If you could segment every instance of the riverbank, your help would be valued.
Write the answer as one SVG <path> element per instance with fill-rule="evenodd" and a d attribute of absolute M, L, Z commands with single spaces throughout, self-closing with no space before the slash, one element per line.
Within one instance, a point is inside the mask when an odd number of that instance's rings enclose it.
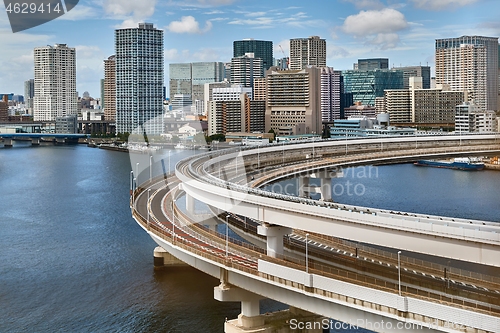
<path fill-rule="evenodd" d="M 490 170 L 495 170 L 500 171 L 500 164 L 495 164 L 485 163 L 485 169 Z"/>

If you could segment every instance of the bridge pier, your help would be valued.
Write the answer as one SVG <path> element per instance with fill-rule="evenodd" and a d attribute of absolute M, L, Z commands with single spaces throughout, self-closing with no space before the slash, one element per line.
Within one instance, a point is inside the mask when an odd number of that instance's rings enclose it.
<path fill-rule="evenodd" d="M 298 196 L 301 197 L 305 197 L 309 198 L 310 197 L 309 186 L 309 177 L 307 176 L 300 176 L 298 179 Z"/>
<path fill-rule="evenodd" d="M 195 212 L 195 198 L 187 193 L 185 193 L 186 212 L 189 214 L 193 215 Z"/>
<path fill-rule="evenodd" d="M 39 146 L 40 144 L 40 138 L 31 138 L 32 146 Z"/>
<path fill-rule="evenodd" d="M 332 191 L 331 182 L 332 178 L 338 178 L 343 177 L 343 171 L 330 170 L 324 169 L 308 175 L 303 176 L 299 176 L 298 193 L 298 197 L 303 197 L 310 198 L 311 194 L 318 193 L 321 195 L 320 200 L 325 201 L 332 201 Z M 310 186 L 310 178 L 320 178 L 320 186 Z"/>
<path fill-rule="evenodd" d="M 237 319 L 226 320 L 224 326 L 224 333 L 290 333 L 294 332 L 315 333 L 322 333 L 325 327 L 329 322 L 327 318 L 292 307 L 288 310 L 262 314 L 258 312 L 252 316 L 245 316 L 244 302 L 242 302 L 242 312 Z M 219 286 L 214 288 L 214 297 L 219 300 L 228 301 L 238 301 L 238 297 L 240 296 L 253 298 L 253 305 L 258 310 L 259 300 L 260 296 L 254 294 L 245 296 L 239 292 L 250 293 L 241 289 L 232 287 L 223 291 Z M 230 291 L 234 291 L 233 295 Z"/>
<path fill-rule="evenodd" d="M 265 224 L 257 226 L 257 231 L 259 235 L 267 236 L 267 255 L 273 257 L 282 256 L 284 251 L 283 244 L 283 236 L 287 235 L 292 233 L 292 229 L 287 227 L 278 226 L 274 225 Z"/>
<path fill-rule="evenodd" d="M 154 250 L 154 268 L 155 270 L 159 270 L 164 269 L 168 267 L 183 266 L 187 266 L 187 264 L 186 264 L 169 253 L 166 250 L 159 246 L 157 246 Z"/>
<path fill-rule="evenodd" d="M 12 138 L 3 138 L 4 142 L 4 146 L 5 148 L 9 148 L 13 146 L 12 143 Z"/>
<path fill-rule="evenodd" d="M 319 333 L 323 332 L 322 325 L 325 318 L 293 307 L 288 310 L 264 314 L 260 314 L 260 310 L 259 301 L 265 297 L 247 291 L 237 287 L 227 285 L 223 280 L 220 285 L 214 288 L 214 299 L 227 302 L 241 302 L 241 314 L 239 314 L 237 319 L 227 320 L 224 325 L 224 333 L 242 333 L 247 332 L 258 333 L 287 333 L 296 332 Z"/>
<path fill-rule="evenodd" d="M 55 140 L 55 143 L 61 145 L 65 144 L 66 143 L 66 139 L 65 138 L 61 138 L 57 137 Z"/>
<path fill-rule="evenodd" d="M 217 227 L 219 223 L 218 222 L 216 219 L 208 219 L 210 220 L 205 220 L 203 223 L 203 225 L 207 226 L 211 231 L 217 231 Z"/>

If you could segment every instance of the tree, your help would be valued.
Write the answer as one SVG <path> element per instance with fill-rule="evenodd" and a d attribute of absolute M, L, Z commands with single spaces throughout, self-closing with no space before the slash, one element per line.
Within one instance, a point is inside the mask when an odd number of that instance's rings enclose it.
<path fill-rule="evenodd" d="M 204 144 L 208 141 L 207 140 L 205 136 L 204 133 L 200 132 L 201 133 L 197 133 L 193 138 L 193 141 L 196 143 L 200 144 Z"/>
<path fill-rule="evenodd" d="M 210 142 L 214 140 L 221 142 L 225 141 L 225 135 L 221 134 L 215 134 L 208 137 L 208 138 Z"/>
<path fill-rule="evenodd" d="M 273 134 L 272 139 L 271 137 L 270 142 L 273 142 L 275 140 L 276 134 L 274 130 L 275 129 L 271 129 L 267 132 Z"/>

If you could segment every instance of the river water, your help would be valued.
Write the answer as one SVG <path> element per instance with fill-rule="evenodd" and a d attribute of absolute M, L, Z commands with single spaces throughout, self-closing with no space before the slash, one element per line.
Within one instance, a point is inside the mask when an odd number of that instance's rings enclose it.
<path fill-rule="evenodd" d="M 128 154 L 78 146 L 48 146 L 32 147 L 18 143 L 13 149 L 0 149 L 0 310 L 0 332 L 223 332 L 224 318 L 236 318 L 240 311 L 239 303 L 224 303 L 213 300 L 213 287 L 219 284 L 217 280 L 190 268 L 174 269 L 159 272 L 153 270 L 153 250 L 156 245 L 131 217 L 129 206 L 129 180 L 131 166 Z M 363 195 L 339 194 L 340 187 L 336 187 L 338 201 L 354 204 L 490 220 L 499 220 L 500 173 L 488 172 L 467 173 L 402 165 L 378 167 L 377 177 L 352 177 L 353 184 L 363 184 Z M 281 307 L 274 301 L 261 302 L 261 311 L 270 311 Z M 172 169 L 175 162 L 191 152 L 172 152 L 171 159 Z M 346 182 L 348 177 L 334 181 Z"/>

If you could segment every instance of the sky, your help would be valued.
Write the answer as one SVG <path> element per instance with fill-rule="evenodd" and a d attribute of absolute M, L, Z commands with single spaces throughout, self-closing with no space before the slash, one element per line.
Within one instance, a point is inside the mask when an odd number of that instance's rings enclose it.
<path fill-rule="evenodd" d="M 65 15 L 42 25 L 20 32 L 12 33 L 5 9 L 0 12 L 0 93 L 24 94 L 24 81 L 33 78 L 33 51 L 35 47 L 61 43 L 76 48 L 77 60 L 77 90 L 80 96 L 87 90 L 92 97 L 100 97 L 100 79 L 104 76 L 103 60 L 114 53 L 114 29 L 135 26 L 140 22 L 152 22 L 156 28 L 164 30 L 165 85 L 168 86 L 168 63 L 208 61 L 231 61 L 233 41 L 248 38 L 273 41 L 275 59 L 289 55 L 289 39 L 316 36 L 326 39 L 327 47 L 327 65 L 339 70 L 351 69 L 358 58 L 389 58 L 390 66 L 434 65 L 434 39 L 458 37 L 464 35 L 500 36 L 500 0 L 288 0 L 250 0 L 80 0 L 77 6 Z"/>

